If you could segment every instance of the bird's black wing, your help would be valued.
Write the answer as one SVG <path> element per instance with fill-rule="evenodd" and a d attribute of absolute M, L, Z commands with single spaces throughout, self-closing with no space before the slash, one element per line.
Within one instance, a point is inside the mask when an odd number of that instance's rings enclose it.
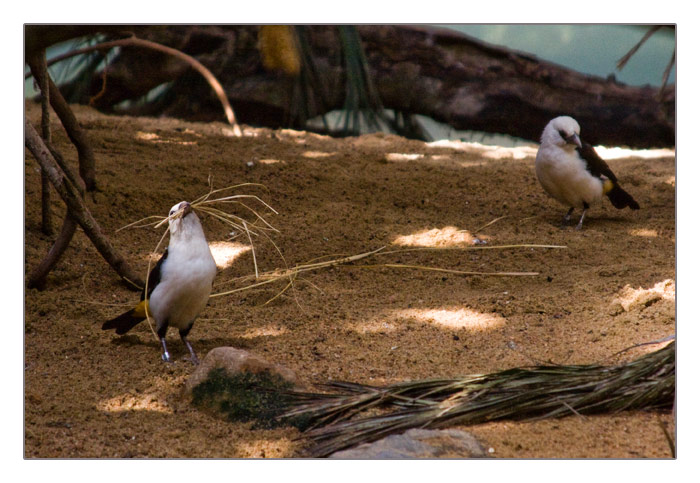
<path fill-rule="evenodd" d="M 162 272 L 162 267 L 168 255 L 168 249 L 166 248 L 163 254 L 155 266 L 151 271 L 148 278 L 148 298 L 151 294 L 160 281 Z M 144 300 L 146 294 L 144 289 L 141 295 L 141 300 Z"/>
<path fill-rule="evenodd" d="M 641 208 L 635 199 L 628 193 L 620 187 L 616 177 L 605 161 L 599 157 L 591 145 L 586 143 L 582 143 L 582 147 L 577 149 L 577 151 L 586 164 L 587 169 L 593 176 L 598 177 L 604 176 L 610 180 L 613 184 L 612 188 L 605 193 L 615 207 L 619 209 L 629 207 L 634 210 Z"/>
<path fill-rule="evenodd" d="M 581 148 L 576 148 L 581 158 L 585 161 L 587 169 L 593 176 L 599 177 L 602 175 L 616 183 L 617 179 L 615 175 L 604 160 L 599 156 L 591 145 L 584 142 Z"/>
<path fill-rule="evenodd" d="M 116 329 L 117 334 L 122 335 L 126 333 L 145 319 L 143 307 L 139 304 L 134 308 L 120 315 L 113 319 L 106 321 L 102 326 L 102 330 L 107 330 Z M 162 267 L 168 255 L 167 247 L 163 254 L 155 266 L 151 271 L 148 278 L 148 298 L 151 294 L 160 281 L 162 273 Z M 143 301 L 146 295 L 145 288 L 141 295 L 141 301 Z"/>

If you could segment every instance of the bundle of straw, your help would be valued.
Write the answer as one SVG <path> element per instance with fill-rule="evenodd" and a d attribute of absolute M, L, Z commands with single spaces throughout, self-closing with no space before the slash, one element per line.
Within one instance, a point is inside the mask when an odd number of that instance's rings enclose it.
<path fill-rule="evenodd" d="M 590 365 L 540 366 L 512 369 L 484 375 L 473 375 L 452 379 L 432 379 L 406 382 L 380 387 L 341 382 L 329 383 L 330 388 L 341 391 L 334 394 L 293 393 L 295 407 L 284 415 L 290 418 L 303 418 L 311 422 L 310 429 L 302 437 L 315 443 L 310 451 L 312 457 L 323 457 L 343 449 L 372 441 L 413 428 L 440 428 L 452 425 L 470 425 L 501 419 L 535 419 L 630 410 L 653 410 L 673 407 L 675 393 L 675 340 L 659 350 L 624 364 L 613 366 Z M 351 419 L 362 412 L 386 406 L 394 408 L 392 412 L 355 419 Z"/>
<path fill-rule="evenodd" d="M 364 259 L 378 255 L 386 255 L 420 251 L 478 250 L 525 249 L 539 248 L 546 249 L 560 249 L 566 246 L 525 244 L 493 246 L 475 246 L 448 248 L 413 248 L 393 250 L 386 250 L 382 247 L 362 253 L 331 259 L 327 256 L 302 264 L 289 267 L 282 253 L 270 236 L 268 232 L 280 232 L 247 202 L 253 201 L 274 214 L 279 213 L 255 194 L 225 194 L 233 190 L 249 186 L 265 187 L 254 183 L 245 183 L 214 190 L 210 180 L 210 191 L 190 203 L 193 209 L 201 214 L 207 214 L 231 227 L 237 235 L 246 234 L 250 244 L 254 268 L 254 275 L 220 281 L 217 285 L 254 281 L 241 287 L 212 294 L 211 297 L 219 297 L 257 288 L 280 281 L 287 281 L 286 286 L 265 304 L 279 297 L 294 285 L 296 279 L 305 273 L 345 265 L 350 265 Z M 419 270 L 466 276 L 492 276 L 501 277 L 538 276 L 539 272 L 478 272 L 409 264 L 388 263 L 376 264 L 354 265 L 359 268 L 372 269 L 382 268 Z M 273 245 L 284 265 L 284 268 L 266 272 L 260 272 L 257 264 L 256 247 L 252 238 L 262 236 Z M 136 221 L 117 230 L 153 226 L 157 228 L 180 216 L 180 211 L 168 217 L 150 216 Z M 237 205 L 254 216 L 252 222 L 216 206 L 217 204 L 227 206 Z M 169 231 L 165 230 L 153 253 L 157 253 Z M 147 274 L 152 270 L 150 261 Z M 148 274 L 145 283 L 148 285 Z"/>

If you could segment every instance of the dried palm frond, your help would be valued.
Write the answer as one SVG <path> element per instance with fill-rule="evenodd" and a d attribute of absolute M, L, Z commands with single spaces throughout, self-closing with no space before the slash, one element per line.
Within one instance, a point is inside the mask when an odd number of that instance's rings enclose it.
<path fill-rule="evenodd" d="M 537 366 L 529 368 L 517 368 L 484 375 L 473 375 L 450 379 L 431 379 L 399 383 L 381 387 L 339 382 L 329 383 L 329 387 L 339 392 L 330 394 L 294 393 L 295 407 L 286 413 L 285 417 L 306 419 L 312 428 L 302 436 L 315 444 L 309 451 L 313 457 L 323 457 L 341 450 L 413 428 L 439 428 L 451 425 L 468 425 L 503 419 L 535 419 L 620 411 L 663 409 L 672 407 L 675 395 L 675 340 L 661 349 L 630 362 L 614 366 L 588 365 Z M 360 413 L 386 406 L 393 408 L 392 412 L 352 419 Z"/>
<path fill-rule="evenodd" d="M 301 58 L 295 33 L 295 27 L 290 25 L 261 25 L 258 31 L 259 48 L 264 66 L 267 70 L 274 71 L 280 71 L 290 76 L 299 76 L 301 69 Z"/>
<path fill-rule="evenodd" d="M 368 60 L 365 54 L 360 35 L 356 26 L 348 25 L 338 25 L 337 30 L 343 55 L 345 76 L 345 98 L 343 108 L 341 134 L 355 136 L 367 131 L 387 131 L 426 141 L 432 140 L 428 132 L 417 122 L 415 117 L 408 113 L 395 113 L 393 117 L 389 116 L 384 109 L 379 93 L 374 83 Z"/>
<path fill-rule="evenodd" d="M 624 67 L 631 58 L 648 39 L 655 33 L 664 27 L 661 25 L 650 26 L 650 27 L 643 36 L 623 57 L 618 60 L 617 64 L 617 68 L 620 70 L 624 68 Z"/>

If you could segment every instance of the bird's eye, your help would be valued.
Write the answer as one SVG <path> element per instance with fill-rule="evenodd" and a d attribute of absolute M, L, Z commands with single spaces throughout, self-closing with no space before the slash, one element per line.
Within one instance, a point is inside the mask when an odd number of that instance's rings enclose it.
<path fill-rule="evenodd" d="M 172 216 L 175 212 L 175 210 L 171 210 L 169 214 L 169 216 Z"/>
<path fill-rule="evenodd" d="M 559 130 L 558 132 L 563 139 L 566 139 L 567 137 L 566 132 L 563 130 Z"/>

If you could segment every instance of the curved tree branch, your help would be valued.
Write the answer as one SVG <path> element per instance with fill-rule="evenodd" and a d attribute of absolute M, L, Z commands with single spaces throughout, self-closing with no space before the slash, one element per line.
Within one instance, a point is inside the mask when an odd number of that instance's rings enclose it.
<path fill-rule="evenodd" d="M 155 42 L 134 37 L 122 39 L 102 43 L 69 52 L 51 59 L 47 65 L 50 65 L 74 56 L 98 50 L 107 50 L 117 47 L 141 47 L 162 52 L 180 59 L 184 61 L 203 76 L 210 85 L 222 106 L 228 121 L 232 128 L 235 136 L 241 136 L 242 132 L 225 92 L 222 86 L 210 70 L 195 58 L 175 49 Z"/>
<path fill-rule="evenodd" d="M 54 83 L 46 70 L 42 70 L 40 62 L 34 54 L 27 57 L 27 61 L 34 76 L 40 86 L 48 85 L 48 96 L 51 106 L 61 122 L 68 136 L 77 149 L 80 175 L 84 183 L 87 191 L 92 191 L 96 188 L 95 173 L 95 159 L 94 154 L 85 134 L 81 128 L 75 116 L 60 91 Z"/>
<path fill-rule="evenodd" d="M 50 93 L 49 78 L 44 50 L 30 53 L 27 57 L 27 61 L 34 76 L 40 83 L 42 106 L 42 138 L 62 170 L 68 175 L 72 183 L 78 187 L 81 197 L 84 191 L 83 183 L 77 180 L 70 169 L 64 162 L 59 152 L 52 147 L 51 138 L 49 104 Z M 61 230 L 55 242 L 45 257 L 28 277 L 27 284 L 29 288 L 43 288 L 48 274 L 58 262 L 68 246 L 77 228 L 77 222 L 66 212 Z M 50 215 L 50 182 L 47 174 L 42 168 L 41 172 L 42 194 L 42 231 L 49 236 L 53 232 Z"/>
<path fill-rule="evenodd" d="M 54 243 L 42 261 L 36 266 L 27 279 L 27 287 L 42 289 L 45 285 L 47 275 L 54 268 L 69 245 L 77 228 L 77 224 L 67 211 L 61 229 Z M 76 176 L 70 168 L 64 161 L 60 153 L 50 144 L 46 142 L 46 145 L 59 166 L 73 185 L 76 186 L 81 196 L 83 196 L 85 190 L 81 179 Z"/>
<path fill-rule="evenodd" d="M 60 167 L 51 153 L 29 121 L 25 119 L 25 145 L 30 151 L 41 167 L 46 173 L 54 187 L 66 204 L 68 213 L 82 228 L 95 247 L 109 265 L 131 286 L 138 289 L 142 288 L 144 284 L 140 277 L 133 271 L 125 259 L 116 251 L 107 238 L 103 235 L 98 223 L 92 216 L 80 195 L 79 189 L 71 182 Z"/>
<path fill-rule="evenodd" d="M 45 285 L 47 275 L 53 269 L 68 246 L 77 228 L 77 222 L 67 213 L 64 219 L 62 227 L 56 240 L 47 254 L 44 258 L 34 269 L 27 278 L 27 284 L 28 288 L 34 288 L 43 289 Z"/>
<path fill-rule="evenodd" d="M 41 99 L 41 122 L 42 136 L 47 144 L 51 143 L 50 117 L 49 106 L 49 93 L 47 69 L 45 50 L 41 49 L 26 58 L 31 71 L 40 87 Z M 47 235 L 53 235 L 53 228 L 51 218 L 51 200 L 50 183 L 46 174 L 42 170 L 41 175 L 41 195 L 42 217 L 41 227 L 43 233 Z"/>

